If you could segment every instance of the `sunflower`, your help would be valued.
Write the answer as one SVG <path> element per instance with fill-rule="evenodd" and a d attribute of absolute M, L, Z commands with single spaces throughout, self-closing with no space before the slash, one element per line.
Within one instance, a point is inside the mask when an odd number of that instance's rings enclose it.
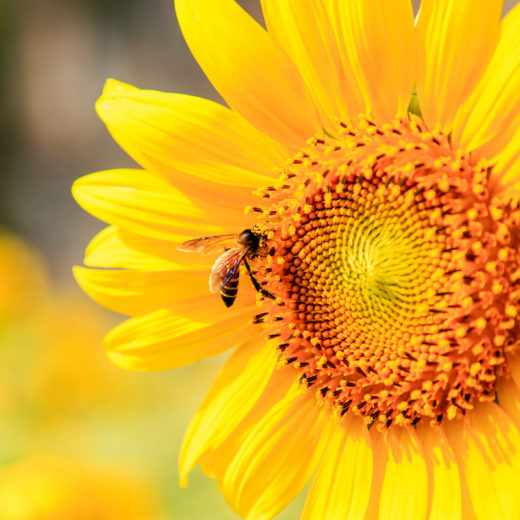
<path fill-rule="evenodd" d="M 423 0 L 416 22 L 408 0 L 262 0 L 266 31 L 232 0 L 175 0 L 177 16 L 191 52 L 230 108 L 188 95 L 144 91 L 109 79 L 96 109 L 115 139 L 144 170 L 109 170 L 79 179 L 73 189 L 77 202 L 110 225 L 88 245 L 84 267 L 75 268 L 77 281 L 94 300 L 132 317 L 106 336 L 108 355 L 118 366 L 137 370 L 169 369 L 235 348 L 187 430 L 180 456 L 181 485 L 196 464 L 216 479 L 231 508 L 249 520 L 272 519 L 312 480 L 302 519 L 335 520 L 365 518 L 520 518 L 520 250 L 520 5 L 501 20 L 502 1 Z"/>

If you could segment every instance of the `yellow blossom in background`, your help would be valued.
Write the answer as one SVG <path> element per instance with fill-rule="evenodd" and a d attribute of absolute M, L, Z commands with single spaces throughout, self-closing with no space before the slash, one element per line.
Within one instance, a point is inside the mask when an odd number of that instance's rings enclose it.
<path fill-rule="evenodd" d="M 104 343 L 112 362 L 135 371 L 177 368 L 236 347 L 187 430 L 180 456 L 181 484 L 198 463 L 217 482 L 228 503 L 243 519 L 266 520 L 275 517 L 313 479 L 301 519 L 520 518 L 520 354 L 520 5 L 501 21 L 502 1 L 423 0 L 416 22 L 410 1 L 261 0 L 267 32 L 232 0 L 175 0 L 178 21 L 193 55 L 230 108 L 192 96 L 146 91 L 110 79 L 95 107 L 117 142 L 144 168 L 97 172 L 76 181 L 72 193 L 84 208 L 110 225 L 88 245 L 83 266 L 74 269 L 79 285 L 96 301 L 131 318 L 108 333 Z"/>
<path fill-rule="evenodd" d="M 1 383 L 4 387 L 3 398 L 0 402 L 0 412 L 5 416 L 29 418 L 29 422 L 41 428 L 65 422 L 72 417 L 79 417 L 93 407 L 108 409 L 113 406 L 138 407 L 141 402 L 137 383 L 124 377 L 108 363 L 102 352 L 95 348 L 110 322 L 107 316 L 100 312 L 78 294 L 59 290 L 51 286 L 43 274 L 38 282 L 48 288 L 44 293 L 40 293 L 40 286 L 25 287 L 24 298 L 27 306 L 22 313 L 22 306 L 13 298 L 13 309 L 6 301 L 5 321 L 0 330 Z M 31 251 L 30 247 L 20 239 L 12 237 L 11 241 L 16 243 L 20 249 L 15 252 L 10 248 L 0 249 L 6 263 L 11 262 L 13 279 L 23 280 L 21 271 L 27 267 L 27 263 L 18 263 L 21 251 Z M 31 252 L 30 261 L 42 270 L 42 262 L 36 252 Z M 19 315 L 15 320 L 14 311 Z M 23 291 L 19 285 L 19 295 Z"/>
<path fill-rule="evenodd" d="M 96 352 L 93 348 L 102 336 L 102 330 L 109 322 L 108 318 L 96 312 L 87 302 L 72 294 L 54 294 L 56 295 L 32 315 L 29 325 L 39 346 L 33 354 L 29 367 L 30 375 L 27 381 L 27 394 L 36 397 L 44 407 L 44 411 L 48 419 L 69 413 L 79 414 L 93 406 L 105 407 L 126 405 L 139 405 L 138 390 L 128 379 L 123 380 L 106 362 L 102 352 Z"/>
<path fill-rule="evenodd" d="M 29 312 L 45 294 L 47 281 L 44 267 L 39 255 L 26 243 L 15 235 L 5 230 L 0 230 L 0 325 Z"/>
<path fill-rule="evenodd" d="M 186 517 L 186 510 L 198 512 L 191 518 L 229 518 L 226 506 L 204 478 L 198 478 L 198 488 L 205 497 L 204 501 L 171 485 L 176 473 L 170 459 L 175 457 L 174 447 L 180 443 L 183 431 L 202 393 L 189 385 L 194 379 L 208 382 L 214 377 L 216 365 L 210 363 L 176 374 L 143 374 L 139 377 L 113 366 L 99 347 L 103 334 L 112 322 L 110 315 L 90 301 L 78 289 L 57 287 L 45 274 L 45 263 L 41 254 L 21 237 L 4 233 L 0 246 L 0 255 L 14 293 L 5 295 L 5 305 L 0 325 L 0 520 L 31 518 L 69 520 L 76 518 L 95 520 L 102 518 L 118 519 L 167 520 Z M 86 503 L 88 492 L 93 498 Z"/>
<path fill-rule="evenodd" d="M 153 493 L 141 480 L 127 471 L 101 464 L 79 459 L 48 455 L 36 455 L 0 470 L 0 519 L 5 520 L 150 520 L 157 518 Z"/>

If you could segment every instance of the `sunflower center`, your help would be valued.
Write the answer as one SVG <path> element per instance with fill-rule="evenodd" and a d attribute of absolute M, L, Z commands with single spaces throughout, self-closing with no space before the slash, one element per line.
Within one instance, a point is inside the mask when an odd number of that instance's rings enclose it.
<path fill-rule="evenodd" d="M 508 375 L 507 354 L 518 347 L 520 282 L 520 213 L 518 202 L 496 197 L 488 187 L 490 169 L 486 163 L 475 164 L 470 155 L 452 149 L 448 136 L 425 129 L 416 117 L 381 127 L 366 119 L 357 127 L 340 125 L 336 136 L 311 140 L 309 148 L 295 157 L 285 168 L 279 185 L 265 189 L 261 194 L 273 204 L 264 212 L 273 231 L 271 241 L 274 253 L 264 276 L 266 287 L 278 298 L 265 322 L 273 329 L 286 362 L 295 366 L 303 381 L 342 415 L 348 412 L 364 416 L 368 423 L 411 425 L 426 417 L 435 422 L 462 416 L 478 400 L 494 400 L 497 378 Z"/>

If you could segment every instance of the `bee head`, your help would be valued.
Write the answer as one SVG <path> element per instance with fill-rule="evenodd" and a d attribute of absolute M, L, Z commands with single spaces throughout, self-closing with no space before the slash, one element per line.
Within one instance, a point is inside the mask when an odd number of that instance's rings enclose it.
<path fill-rule="evenodd" d="M 237 241 L 246 246 L 253 248 L 257 248 L 259 244 L 259 236 L 250 229 L 244 229 L 240 234 Z"/>

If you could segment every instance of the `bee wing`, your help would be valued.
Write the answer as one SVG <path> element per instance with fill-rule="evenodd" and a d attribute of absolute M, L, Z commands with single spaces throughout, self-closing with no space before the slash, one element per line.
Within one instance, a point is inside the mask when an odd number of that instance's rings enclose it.
<path fill-rule="evenodd" d="M 178 250 L 186 252 L 198 252 L 204 255 L 209 254 L 217 249 L 225 243 L 237 238 L 237 234 L 227 234 L 223 235 L 204 237 L 193 239 L 182 243 L 177 246 Z"/>
<path fill-rule="evenodd" d="M 216 261 L 212 269 L 209 280 L 210 288 L 211 292 L 218 292 L 230 281 L 237 270 L 241 262 L 250 248 L 241 248 L 239 249 L 232 249 L 222 254 Z"/>

